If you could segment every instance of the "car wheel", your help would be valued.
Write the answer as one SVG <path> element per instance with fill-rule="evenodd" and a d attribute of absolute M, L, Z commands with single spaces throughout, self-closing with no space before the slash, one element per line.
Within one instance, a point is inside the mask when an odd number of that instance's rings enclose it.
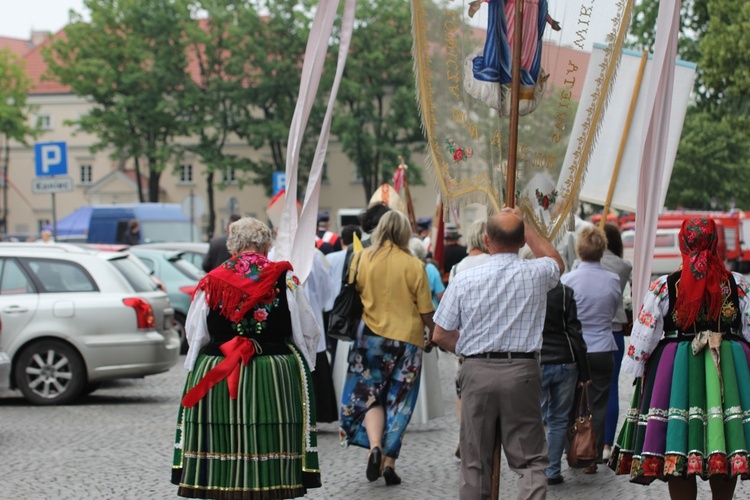
<path fill-rule="evenodd" d="M 18 357 L 14 367 L 16 385 L 27 400 L 34 404 L 41 405 L 53 405 L 69 403 L 78 397 L 86 386 L 87 378 L 84 363 L 76 350 L 67 344 L 54 340 L 42 340 L 27 346 Z"/>
<path fill-rule="evenodd" d="M 185 328 L 186 316 L 180 313 L 175 313 L 174 318 L 174 328 L 179 335 L 181 343 L 181 348 L 180 350 L 181 354 L 186 354 L 188 350 L 188 343 L 186 337 L 186 332 Z"/>

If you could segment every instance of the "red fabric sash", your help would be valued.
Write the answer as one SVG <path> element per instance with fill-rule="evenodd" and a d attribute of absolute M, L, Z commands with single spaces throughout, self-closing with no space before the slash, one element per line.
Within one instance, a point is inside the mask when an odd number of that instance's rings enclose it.
<path fill-rule="evenodd" d="M 225 356 L 225 359 L 208 372 L 191 390 L 186 393 L 182 400 L 182 405 L 187 408 L 193 407 L 207 394 L 209 390 L 222 380 L 226 379 L 231 400 L 237 399 L 240 373 L 240 362 L 245 367 L 256 353 L 256 348 L 254 342 L 246 337 L 237 336 L 221 345 L 220 349 Z"/>

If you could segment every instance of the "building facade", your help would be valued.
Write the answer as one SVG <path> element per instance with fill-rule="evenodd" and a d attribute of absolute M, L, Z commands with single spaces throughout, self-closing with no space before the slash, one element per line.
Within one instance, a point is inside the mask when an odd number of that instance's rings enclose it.
<path fill-rule="evenodd" d="M 97 138 L 65 123 L 83 116 L 93 104 L 75 95 L 64 85 L 42 78 L 47 68 L 41 53 L 42 47 L 58 36 L 60 32 L 47 40 L 36 34 L 29 40 L 0 38 L 0 47 L 7 46 L 24 57 L 28 74 L 34 83 L 28 102 L 36 107 L 35 118 L 43 130 L 36 142 L 66 142 L 68 151 L 68 176 L 73 179 L 73 192 L 56 193 L 54 210 L 51 194 L 33 194 L 31 187 L 36 176 L 33 147 L 11 143 L 6 186 L 0 186 L 0 207 L 7 206 L 7 233 L 35 233 L 53 221 L 53 212 L 58 220 L 84 205 L 138 202 L 137 187 L 132 161 L 112 159 L 112 148 L 92 153 L 91 148 Z M 338 230 L 337 215 L 340 210 L 364 209 L 367 203 L 364 190 L 358 177 L 356 167 L 342 151 L 341 145 L 332 135 L 326 160 L 327 174 L 321 189 L 319 209 L 331 213 L 331 229 Z M 217 231 L 222 228 L 230 213 L 236 212 L 266 220 L 265 209 L 270 200 L 262 186 L 244 184 L 241 188 L 237 180 L 238 172 L 221 172 L 214 175 L 214 183 L 222 186 L 214 191 Z M 161 176 L 159 202 L 180 203 L 192 196 L 199 197 L 205 206 L 207 186 L 203 167 L 197 158 L 188 155 L 167 168 Z M 416 215 L 420 217 L 434 216 L 436 210 L 437 190 L 432 184 L 430 172 L 424 172 L 425 186 L 410 186 Z M 270 158 L 270 151 L 266 149 L 256 150 L 238 140 L 227 142 L 226 152 L 256 159 Z M 561 47 L 548 46 L 549 58 L 572 57 L 585 68 L 588 54 Z M 482 206 L 462 209 L 459 222 L 463 225 L 484 214 Z M 209 214 L 204 213 L 198 222 L 205 238 Z M 551 83 L 561 86 L 565 76 L 552 74 Z M 418 165 L 425 165 L 424 156 L 414 155 L 412 161 Z M 143 189 L 146 194 L 147 173 L 142 161 Z"/>

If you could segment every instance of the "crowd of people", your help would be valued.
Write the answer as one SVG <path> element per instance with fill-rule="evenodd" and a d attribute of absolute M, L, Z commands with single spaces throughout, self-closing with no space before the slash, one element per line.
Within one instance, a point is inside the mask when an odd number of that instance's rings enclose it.
<path fill-rule="evenodd" d="M 575 235 L 576 262 L 567 262 L 554 245 L 539 235 L 515 207 L 471 223 L 463 247 L 457 226 L 446 227 L 444 261 L 433 260 L 429 219 L 419 219 L 416 231 L 407 215 L 376 202 L 360 215 L 360 225 L 346 225 L 337 234 L 330 230 L 328 213 L 320 213 L 312 270 L 302 286 L 288 261 L 273 261 L 273 233 L 264 223 L 249 217 L 234 219 L 203 265 L 207 272 L 194 295 L 186 325 L 190 348 L 184 363 L 188 373 L 178 417 L 172 479 L 182 497 L 270 499 L 298 497 L 321 484 L 316 439 L 317 422 L 339 422 L 341 445 L 363 447 L 363 474 L 370 482 L 382 478 L 389 487 L 402 483 L 396 465 L 409 423 L 442 415 L 437 354 L 455 355 L 460 434 L 456 455 L 461 461 L 458 497 L 469 500 L 491 498 L 494 445 L 500 443 L 512 470 L 518 474 L 518 499 L 544 499 L 548 488 L 564 482 L 562 462 L 577 398 L 585 391 L 590 399 L 597 458 L 582 470 L 592 475 L 603 462 L 636 482 L 668 481 L 671 498 L 696 498 L 696 476 L 709 480 L 715 498 L 732 498 L 736 477 L 750 478 L 746 451 L 750 448 L 750 305 L 746 296 L 750 286 L 741 275 L 728 272 L 716 254 L 716 226 L 708 219 L 687 220 L 680 231 L 683 268 L 654 282 L 633 324 L 623 305 L 633 266 L 623 259 L 623 246 L 617 226 L 582 225 Z M 325 336 L 328 318 L 343 281 L 354 284 L 363 308 L 356 337 L 350 343 Z M 618 422 L 620 366 L 637 378 L 634 399 L 626 420 Z M 625 336 L 633 326 L 630 346 Z"/>

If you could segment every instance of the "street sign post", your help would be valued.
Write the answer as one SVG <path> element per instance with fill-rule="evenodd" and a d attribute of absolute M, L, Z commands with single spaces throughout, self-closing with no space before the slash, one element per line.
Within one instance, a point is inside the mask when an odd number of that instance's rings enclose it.
<path fill-rule="evenodd" d="M 194 226 L 195 228 L 195 221 L 201 217 L 204 213 L 206 208 L 204 200 L 198 195 L 193 194 L 192 189 L 189 195 L 184 198 L 181 203 L 181 210 L 184 215 L 190 218 L 190 226 L 191 234 L 190 241 L 195 241 Z"/>
<path fill-rule="evenodd" d="M 273 172 L 273 194 L 274 196 L 282 190 L 286 188 L 286 172 Z"/>
<path fill-rule="evenodd" d="M 73 192 L 73 180 L 68 177 L 54 177 L 58 176 L 67 176 L 68 172 L 67 163 L 67 142 L 46 142 L 44 143 L 36 143 L 34 147 L 35 155 L 35 172 L 37 177 L 32 180 L 32 193 L 37 194 L 51 194 L 53 238 L 57 236 L 55 192 Z"/>
<path fill-rule="evenodd" d="M 32 194 L 47 194 L 63 192 L 72 192 L 74 189 L 73 179 L 69 177 L 52 177 L 48 178 L 36 178 L 32 179 Z"/>
<path fill-rule="evenodd" d="M 35 171 L 37 177 L 41 177 L 61 175 L 68 175 L 67 162 L 67 146 L 66 142 L 48 142 L 44 143 L 35 143 Z"/>

